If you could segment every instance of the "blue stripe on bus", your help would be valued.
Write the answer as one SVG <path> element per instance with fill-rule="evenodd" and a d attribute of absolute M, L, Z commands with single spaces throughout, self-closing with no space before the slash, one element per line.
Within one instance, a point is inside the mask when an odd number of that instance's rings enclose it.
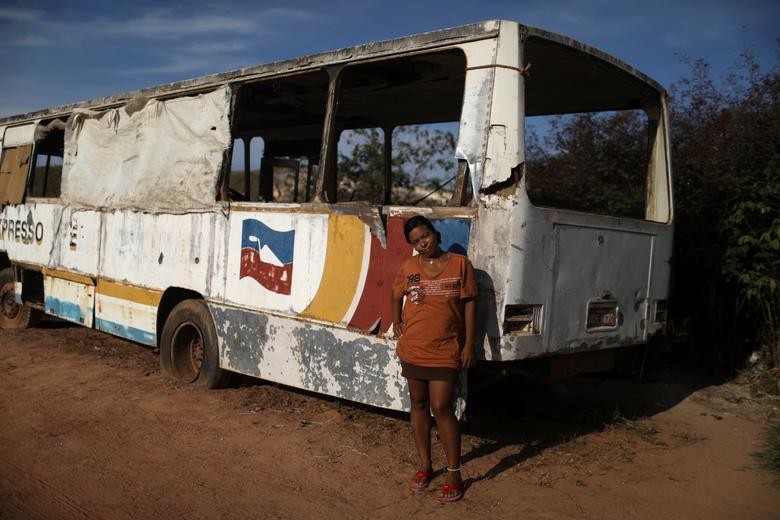
<path fill-rule="evenodd" d="M 151 346 L 156 346 L 156 334 L 139 329 L 118 324 L 104 319 L 96 318 L 95 321 L 95 327 L 99 330 L 143 344 Z"/>
<path fill-rule="evenodd" d="M 68 301 L 61 300 L 51 296 L 45 296 L 45 309 L 46 313 L 56 316 L 62 319 L 83 325 L 85 323 L 87 314 L 92 312 L 92 308 L 86 309 L 82 309 L 78 304 Z"/>

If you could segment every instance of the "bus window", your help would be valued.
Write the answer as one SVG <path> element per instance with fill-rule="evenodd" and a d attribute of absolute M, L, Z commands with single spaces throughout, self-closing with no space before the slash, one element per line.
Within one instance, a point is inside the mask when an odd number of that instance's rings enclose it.
<path fill-rule="evenodd" d="M 530 199 L 535 205 L 560 208 L 630 218 L 644 218 L 647 168 L 649 153 L 647 147 L 647 117 L 642 110 L 527 118 L 526 123 L 526 154 L 527 188 Z"/>
<path fill-rule="evenodd" d="M 453 194 L 454 182 L 458 173 L 458 168 L 455 152 L 457 129 L 457 123 L 401 126 L 395 128 L 393 132 L 393 164 L 398 165 L 393 184 L 393 203 L 399 205 L 430 206 L 444 206 L 448 204 Z"/>
<path fill-rule="evenodd" d="M 386 202 L 395 205 L 446 206 L 452 197 L 454 181 L 457 175 L 457 162 L 455 158 L 457 123 L 442 124 L 398 126 L 392 130 L 391 173 L 390 200 Z M 338 202 L 360 201 L 378 205 L 385 204 L 385 132 L 378 128 L 344 130 L 340 136 L 338 148 Z"/>
<path fill-rule="evenodd" d="M 251 171 L 247 168 L 250 163 L 245 160 L 247 149 L 243 138 L 237 138 L 232 140 L 232 153 L 229 171 L 228 186 L 230 199 L 242 201 L 249 200 L 250 189 L 245 184 L 251 180 Z"/>
<path fill-rule="evenodd" d="M 381 206 L 384 202 L 385 180 L 385 161 L 384 154 L 385 138 L 383 130 L 378 128 L 367 128 L 365 129 L 345 130 L 340 135 L 338 145 L 338 172 L 337 201 L 342 202 L 351 202 L 360 201 Z"/>
<path fill-rule="evenodd" d="M 56 198 L 60 196 L 60 192 L 64 149 L 64 122 L 58 119 L 45 124 L 39 124 L 36 128 L 36 138 L 34 150 L 33 164 L 27 190 L 28 196 L 33 197 Z"/>
<path fill-rule="evenodd" d="M 326 72 L 317 71 L 297 75 L 253 82 L 244 84 L 238 90 L 233 120 L 234 149 L 230 176 L 226 176 L 232 193 L 239 199 L 263 202 L 307 202 L 313 199 L 316 180 L 316 166 L 319 162 L 319 157 L 327 102 L 328 76 Z M 249 197 L 246 194 L 247 182 L 241 175 L 249 170 Z M 247 141 L 249 145 L 248 154 L 244 151 Z M 249 159 L 249 169 L 245 167 L 248 155 Z"/>
<path fill-rule="evenodd" d="M 538 206 L 560 208 L 614 216 L 644 219 L 647 207 L 660 202 L 649 198 L 668 198 L 666 190 L 648 190 L 648 180 L 665 176 L 665 162 L 651 161 L 651 152 L 664 136 L 650 114 L 660 114 L 658 92 L 645 82 L 596 55 L 579 52 L 573 48 L 538 38 L 529 38 L 524 44 L 524 61 L 532 67 L 525 81 L 525 153 L 526 189 L 532 203 Z"/>
<path fill-rule="evenodd" d="M 448 204 L 452 195 L 453 180 L 458 171 L 455 155 L 456 133 L 462 105 L 466 67 L 465 58 L 458 49 L 429 54 L 423 54 L 347 67 L 341 74 L 336 127 L 341 130 L 338 148 L 336 202 L 365 202 L 373 204 L 436 206 Z"/>
<path fill-rule="evenodd" d="M 311 165 L 308 157 L 262 157 L 261 178 L 271 179 L 272 200 L 286 203 L 305 202 L 311 200 L 316 184 L 316 165 Z"/>

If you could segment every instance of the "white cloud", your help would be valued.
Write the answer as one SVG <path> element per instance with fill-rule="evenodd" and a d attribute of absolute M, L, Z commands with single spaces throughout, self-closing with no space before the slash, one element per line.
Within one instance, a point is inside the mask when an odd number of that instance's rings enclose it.
<path fill-rule="evenodd" d="M 38 10 L 16 7 L 0 6 L 0 19 L 10 20 L 18 22 L 23 21 L 34 21 L 39 19 L 43 16 L 44 12 L 40 10 Z"/>
<path fill-rule="evenodd" d="M 243 34 L 263 35 L 272 32 L 273 28 L 290 20 L 300 21 L 304 20 L 313 21 L 318 19 L 314 14 L 301 10 L 278 8 L 271 8 L 257 12 L 250 16 L 214 14 L 210 15 L 182 16 L 169 10 L 161 10 L 127 20 L 119 21 L 102 18 L 89 22 L 89 30 L 104 37 L 135 37 L 147 39 L 168 40 L 212 34 L 228 35 Z"/>
<path fill-rule="evenodd" d="M 297 9 L 281 8 L 270 8 L 262 11 L 260 15 L 261 18 L 273 18 L 275 17 L 302 20 L 318 21 L 321 17 L 312 12 Z"/>
<path fill-rule="evenodd" d="M 214 43 L 206 43 L 169 49 L 167 53 L 149 53 L 147 58 L 148 66 L 142 66 L 127 68 L 115 72 L 121 75 L 170 75 L 181 76 L 185 74 L 201 75 L 238 68 L 245 63 L 233 53 L 240 52 L 244 47 L 238 44 L 216 42 Z"/>
<path fill-rule="evenodd" d="M 128 36 L 152 39 L 177 39 L 183 37 L 213 33 L 250 33 L 256 25 L 248 18 L 221 16 L 206 16 L 182 17 L 164 13 L 151 13 L 138 18 L 120 22 L 100 19 L 90 24 L 94 31 L 104 36 Z"/>
<path fill-rule="evenodd" d="M 187 45 L 187 50 L 192 53 L 206 54 L 229 53 L 244 51 L 248 48 L 246 44 L 236 41 L 218 41 L 214 42 L 201 42 Z"/>
<path fill-rule="evenodd" d="M 218 61 L 209 57 L 176 55 L 169 57 L 164 57 L 160 59 L 159 64 L 125 69 L 117 71 L 118 74 L 125 75 L 160 74 L 180 74 L 195 73 L 202 74 L 204 71 L 212 69 Z"/>
<path fill-rule="evenodd" d="M 53 40 L 48 38 L 37 36 L 28 35 L 7 41 L 6 45 L 18 47 L 45 47 L 54 45 L 56 42 Z"/>

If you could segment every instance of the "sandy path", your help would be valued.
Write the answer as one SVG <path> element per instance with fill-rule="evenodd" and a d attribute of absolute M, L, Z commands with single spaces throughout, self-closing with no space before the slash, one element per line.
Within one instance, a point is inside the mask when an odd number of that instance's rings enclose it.
<path fill-rule="evenodd" d="M 464 445 L 464 468 L 469 487 L 462 502 L 443 506 L 434 500 L 441 476 L 427 492 L 413 494 L 405 486 L 414 470 L 412 442 L 405 417 L 254 382 L 221 391 L 205 391 L 175 384 L 160 376 L 154 351 L 86 329 L 48 323 L 42 328 L 15 333 L 0 331 L 0 519 L 25 518 L 362 518 L 458 517 L 462 518 L 723 519 L 780 519 L 780 491 L 770 475 L 756 469 L 750 454 L 759 448 L 761 430 L 770 416 L 779 414 L 777 401 L 750 398 L 746 388 L 733 384 L 713 385 L 687 377 L 666 376 L 650 384 L 611 379 L 579 378 L 551 389 L 506 382 L 473 397 Z M 438 467 L 444 460 L 437 445 Z"/>

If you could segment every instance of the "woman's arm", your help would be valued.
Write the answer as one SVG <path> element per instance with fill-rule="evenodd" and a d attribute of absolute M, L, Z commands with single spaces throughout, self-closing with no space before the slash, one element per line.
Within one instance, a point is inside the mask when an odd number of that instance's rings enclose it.
<path fill-rule="evenodd" d="M 474 298 L 470 298 L 464 302 L 464 329 L 465 334 L 463 350 L 461 354 L 461 360 L 462 368 L 469 368 L 473 367 L 475 363 L 474 350 L 475 320 L 475 313 L 476 306 Z"/>
<path fill-rule="evenodd" d="M 391 300 L 391 305 L 393 316 L 393 328 L 394 338 L 400 338 L 403 332 L 402 310 L 403 298 L 403 293 L 399 296 L 396 295 L 395 291 L 392 291 Z"/>

